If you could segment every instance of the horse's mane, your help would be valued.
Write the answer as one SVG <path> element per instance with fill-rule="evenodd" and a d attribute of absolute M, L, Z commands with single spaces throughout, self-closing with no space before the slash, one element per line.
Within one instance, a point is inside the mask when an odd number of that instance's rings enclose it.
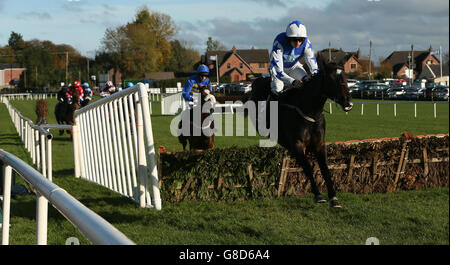
<path fill-rule="evenodd" d="M 280 99 L 289 101 L 297 98 L 305 96 L 311 93 L 315 89 L 319 89 L 315 86 L 322 77 L 319 75 L 315 75 L 309 79 L 304 82 L 303 83 L 301 87 L 297 88 L 291 87 L 282 93 Z"/>

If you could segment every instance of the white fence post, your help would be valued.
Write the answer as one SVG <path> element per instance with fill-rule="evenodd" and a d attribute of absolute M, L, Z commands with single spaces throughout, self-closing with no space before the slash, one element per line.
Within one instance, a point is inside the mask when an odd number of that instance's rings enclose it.
<path fill-rule="evenodd" d="M 48 172 L 47 176 L 48 180 L 52 182 L 52 140 L 51 138 L 47 138 L 46 142 L 47 150 L 47 168 Z"/>
<path fill-rule="evenodd" d="M 37 231 L 36 236 L 36 244 L 39 245 L 46 245 L 47 243 L 47 239 L 48 217 L 48 203 L 47 199 L 38 192 L 36 192 L 36 227 Z"/>
<path fill-rule="evenodd" d="M 136 105 L 137 133 L 138 143 L 137 147 L 138 151 L 138 155 L 137 159 L 138 165 L 139 187 L 139 199 L 140 207 L 145 207 L 146 205 L 145 201 L 146 195 L 147 186 L 145 184 L 148 177 L 147 172 L 145 154 L 144 142 L 143 121 L 142 112 L 141 101 L 138 101 Z"/>
<path fill-rule="evenodd" d="M 365 114 L 364 113 L 364 104 L 360 104 L 362 105 L 361 108 L 361 115 Z"/>
<path fill-rule="evenodd" d="M 434 118 L 438 117 L 437 116 L 436 103 L 434 103 Z"/>
<path fill-rule="evenodd" d="M 77 130 L 79 126 L 79 118 L 77 117 L 74 118 L 74 123 L 75 123 L 72 127 L 73 148 L 74 154 L 74 163 L 75 177 L 78 178 L 81 176 L 81 164 L 79 150 L 80 146 L 79 134 L 78 130 Z"/>
<path fill-rule="evenodd" d="M 396 118 L 397 114 L 396 104 L 394 102 L 394 115 Z"/>
<path fill-rule="evenodd" d="M 2 209 L 3 213 L 2 224 L 2 245 L 8 245 L 9 243 L 9 234 L 10 212 L 10 207 L 11 191 L 12 167 L 8 165 L 5 164 L 2 169 L 4 178 L 3 183 L 3 205 Z"/>
<path fill-rule="evenodd" d="M 154 145 L 153 138 L 152 126 L 150 117 L 148 99 L 148 95 L 143 84 L 139 84 L 139 95 L 141 103 L 144 125 L 144 130 L 146 137 L 147 142 L 146 143 L 147 154 L 149 166 L 150 174 L 150 180 L 152 187 L 152 192 L 153 196 L 154 204 L 153 204 L 157 210 L 161 210 L 161 202 L 157 171 L 155 149 Z M 181 92 L 180 95 L 181 98 Z"/>
<path fill-rule="evenodd" d="M 47 164 L 46 159 L 46 150 L 45 146 L 46 144 L 45 135 L 38 132 L 40 131 L 36 130 L 39 134 L 40 138 L 39 142 L 39 146 L 41 154 L 40 156 L 41 158 L 41 171 L 44 177 L 48 176 L 47 175 L 47 171 L 46 168 Z"/>

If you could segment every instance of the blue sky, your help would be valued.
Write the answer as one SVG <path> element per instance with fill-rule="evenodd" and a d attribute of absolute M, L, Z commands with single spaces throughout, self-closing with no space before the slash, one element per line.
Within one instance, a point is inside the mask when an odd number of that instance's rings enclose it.
<path fill-rule="evenodd" d="M 415 50 L 426 50 L 430 45 L 437 50 L 441 44 L 444 51 L 449 51 L 449 4 L 447 0 L 334 0 L 314 1 L 290 0 L 131 0 L 0 0 L 0 46 L 6 45 L 11 31 L 20 32 L 25 40 L 38 39 L 51 41 L 57 44 L 65 43 L 72 46 L 84 55 L 91 56 L 101 47 L 101 41 L 107 28 L 122 25 L 133 19 L 139 6 L 147 5 L 151 10 L 167 14 L 173 19 L 179 30 L 175 38 L 186 41 L 194 48 L 203 54 L 208 36 L 220 41 L 228 48 L 235 46 L 239 49 L 258 48 L 271 49 L 273 38 L 280 32 L 284 31 L 287 24 L 293 20 L 301 20 L 307 27 L 309 36 L 316 51 L 327 47 L 330 41 L 332 47 L 341 48 L 347 51 L 356 51 L 359 47 L 363 55 L 369 55 L 369 39 L 373 42 L 372 57 L 376 61 L 381 56 L 386 57 L 394 50 L 409 50 L 412 43 Z"/>

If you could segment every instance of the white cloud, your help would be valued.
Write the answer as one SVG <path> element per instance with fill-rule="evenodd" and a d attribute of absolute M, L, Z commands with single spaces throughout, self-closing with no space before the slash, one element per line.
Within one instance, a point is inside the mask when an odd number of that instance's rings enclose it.
<path fill-rule="evenodd" d="M 27 12 L 19 14 L 16 16 L 18 19 L 25 20 L 48 20 L 52 19 L 52 16 L 47 12 L 35 11 L 31 11 L 33 12 Z"/>
<path fill-rule="evenodd" d="M 41 39 L 46 38 L 57 43 L 73 41 L 66 36 L 77 36 L 82 39 L 82 46 L 74 48 L 88 50 L 98 49 L 106 28 L 115 27 L 125 24 L 133 19 L 137 8 L 144 3 L 149 3 L 150 10 L 168 14 L 173 19 L 180 30 L 175 38 L 190 41 L 197 50 L 204 52 L 208 36 L 218 40 L 230 48 L 234 45 L 242 49 L 251 47 L 271 49 L 273 38 L 279 33 L 285 30 L 287 24 L 295 19 L 302 20 L 306 25 L 315 50 L 327 48 L 330 41 L 333 47 L 351 51 L 360 47 L 363 54 L 368 54 L 369 39 L 373 41 L 375 56 L 387 56 L 392 50 L 409 49 L 412 43 L 416 49 L 426 49 L 431 45 L 436 48 L 440 45 L 448 51 L 449 19 L 449 1 L 439 0 L 398 0 L 394 1 L 384 0 L 375 1 L 359 0 L 333 0 L 315 1 L 295 0 L 257 0 L 199 1 L 176 0 L 171 1 L 117 0 L 75 1 L 47 0 L 41 5 L 39 1 L 18 0 L 12 1 L 0 0 L 2 32 L 1 44 L 8 40 L 4 32 L 19 31 L 26 39 L 35 38 Z M 27 13 L 29 20 L 17 19 Z M 41 28 L 46 31 L 48 35 L 39 35 Z M 50 20 L 41 20 L 45 16 Z"/>
<path fill-rule="evenodd" d="M 431 45 L 436 48 L 441 45 L 448 51 L 449 19 L 448 13 L 449 5 L 448 1 L 434 0 L 429 1 L 411 0 L 402 0 L 392 1 L 382 0 L 375 2 L 356 0 L 335 0 L 324 8 L 318 8 L 303 6 L 297 6 L 286 9 L 286 13 L 279 18 L 275 17 L 258 18 L 248 21 L 242 19 L 224 18 L 217 18 L 199 22 L 203 25 L 209 25 L 206 33 L 225 44 L 228 48 L 234 45 L 239 48 L 247 48 L 251 47 L 271 49 L 273 38 L 279 33 L 284 31 L 287 24 L 296 19 L 300 20 L 306 25 L 315 50 L 327 48 L 329 41 L 335 47 L 350 51 L 356 51 L 359 47 L 364 55 L 369 54 L 369 39 L 373 42 L 372 56 L 376 59 L 380 56 L 387 56 L 394 50 L 402 49 L 409 50 L 412 43 L 418 49 L 426 50 Z"/>
<path fill-rule="evenodd" d="M 257 2 L 258 4 L 262 3 L 271 7 L 278 7 L 276 6 L 282 7 L 286 7 L 286 4 L 284 3 L 280 0 L 249 0 L 247 1 Z"/>

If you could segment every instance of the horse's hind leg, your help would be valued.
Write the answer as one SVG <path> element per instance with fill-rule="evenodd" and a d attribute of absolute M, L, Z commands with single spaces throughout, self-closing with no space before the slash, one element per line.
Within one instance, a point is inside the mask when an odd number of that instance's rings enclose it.
<path fill-rule="evenodd" d="M 327 160 L 326 147 L 324 146 L 320 148 L 316 154 L 321 172 L 326 184 L 328 192 L 328 196 L 330 200 L 330 206 L 334 208 L 339 208 L 343 206 L 339 203 L 339 202 L 336 196 L 336 192 L 334 188 L 334 184 L 332 180 L 332 176 L 328 166 Z"/>
<path fill-rule="evenodd" d="M 297 163 L 302 167 L 305 174 L 310 182 L 311 186 L 311 190 L 315 197 L 315 201 L 317 202 L 317 198 L 319 198 L 323 195 L 321 195 L 313 175 L 313 170 L 307 158 L 305 153 L 305 149 L 301 143 L 300 147 L 297 143 L 297 150 L 294 152 Z"/>
<path fill-rule="evenodd" d="M 59 134 L 60 136 L 63 135 L 64 131 L 65 130 L 59 130 Z M 61 122 L 57 117 L 57 123 L 59 124 L 63 124 L 65 123 Z"/>
<path fill-rule="evenodd" d="M 179 141 L 182 145 L 183 147 L 183 151 L 187 150 L 186 149 L 187 141 L 186 137 L 183 136 L 183 135 L 179 135 L 181 136 L 178 136 Z"/>

